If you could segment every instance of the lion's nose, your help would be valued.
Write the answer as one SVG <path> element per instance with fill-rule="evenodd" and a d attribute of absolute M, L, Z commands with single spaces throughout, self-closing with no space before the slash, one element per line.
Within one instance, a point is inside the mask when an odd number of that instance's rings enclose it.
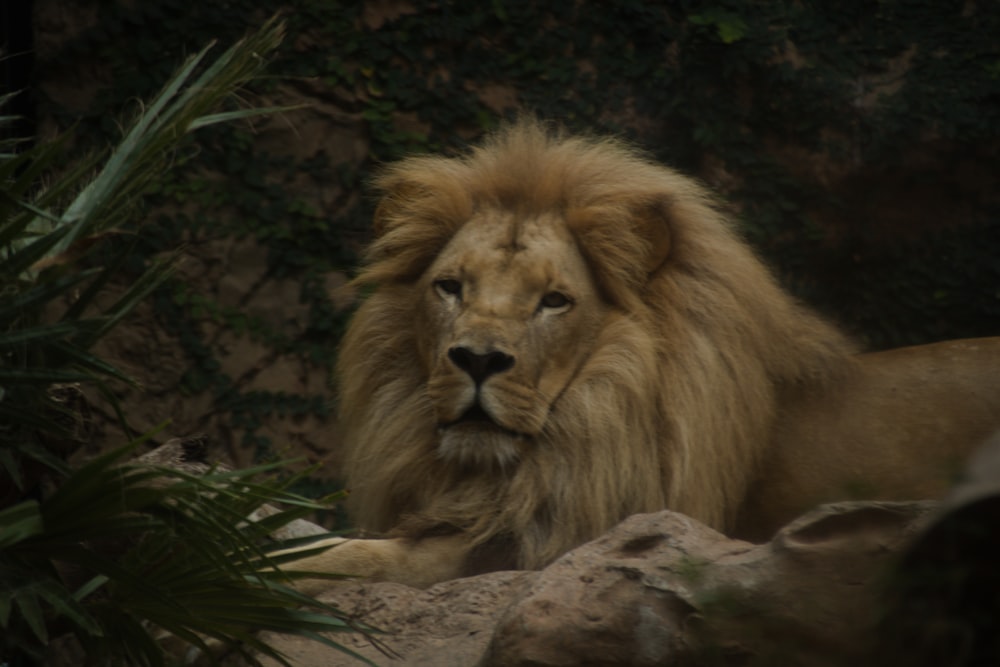
<path fill-rule="evenodd" d="M 481 354 L 461 345 L 448 349 L 448 357 L 456 366 L 468 374 L 476 384 L 480 384 L 492 375 L 506 371 L 514 365 L 515 361 L 514 356 L 498 351 L 491 351 Z"/>

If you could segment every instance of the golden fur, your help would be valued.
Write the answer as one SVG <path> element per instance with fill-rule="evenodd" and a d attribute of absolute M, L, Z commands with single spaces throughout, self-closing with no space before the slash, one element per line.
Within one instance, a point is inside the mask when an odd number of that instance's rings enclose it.
<path fill-rule="evenodd" d="M 301 569 L 343 572 L 423 586 L 465 573 L 504 567 L 538 568 L 632 514 L 670 508 L 730 533 L 766 540 L 774 529 L 817 502 L 854 496 L 918 498 L 940 491 L 953 462 L 998 424 L 1000 340 L 962 347 L 932 346 L 897 355 L 856 356 L 842 333 L 783 292 L 700 185 L 614 140 L 568 137 L 527 119 L 507 127 L 461 158 L 412 157 L 389 167 L 377 182 L 382 198 L 375 220 L 376 237 L 356 284 L 375 287 L 355 316 L 343 342 L 338 367 L 351 509 L 360 529 L 399 536 L 395 539 L 334 541 L 338 548 L 300 563 Z M 924 468 L 907 477 L 916 458 Z"/>
<path fill-rule="evenodd" d="M 772 425 L 779 391 L 820 383 L 848 371 L 850 346 L 836 330 L 788 297 L 735 233 L 703 188 L 614 141 L 561 137 L 532 122 L 522 122 L 499 133 L 464 158 L 417 157 L 392 165 L 377 183 L 384 194 L 369 262 L 356 281 L 379 286 L 356 315 L 340 353 L 341 409 L 348 448 L 346 463 L 353 513 L 365 530 L 388 531 L 408 515 L 468 532 L 479 542 L 501 537 L 514 541 L 518 567 L 537 568 L 570 548 L 596 536 L 629 514 L 674 508 L 721 530 L 730 529 L 749 482 L 755 475 Z M 571 230 L 611 306 L 599 342 L 551 411 L 546 424 L 510 469 L 474 468 L 438 456 L 438 426 L 427 388 L 430 359 L 418 359 L 418 312 L 427 283 L 419 279 L 458 230 L 472 218 L 512 208 L 519 218 L 546 216 Z M 654 248 L 655 236 L 666 237 L 665 248 Z"/>

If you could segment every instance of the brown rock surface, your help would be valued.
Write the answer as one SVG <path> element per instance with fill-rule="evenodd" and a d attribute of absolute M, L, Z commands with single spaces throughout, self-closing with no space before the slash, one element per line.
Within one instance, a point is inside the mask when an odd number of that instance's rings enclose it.
<path fill-rule="evenodd" d="M 373 636 L 381 647 L 361 633 L 330 635 L 331 639 L 380 665 L 406 665 L 434 667 L 464 667 L 475 665 L 484 652 L 499 616 L 510 603 L 525 593 L 540 573 L 507 571 L 441 583 L 424 591 L 393 583 L 361 584 L 346 584 L 323 597 L 358 620 L 383 631 Z M 265 635 L 264 639 L 281 651 L 295 667 L 319 667 L 358 666 L 363 663 L 347 655 L 313 641 L 297 637 Z M 280 663 L 262 658 L 262 664 L 271 667 Z"/>
<path fill-rule="evenodd" d="M 331 637 L 381 665 L 480 665 L 484 667 L 599 665 L 842 665 L 865 655 L 880 613 L 879 586 L 885 566 L 926 522 L 934 503 L 909 503 L 847 503 L 825 506 L 790 524 L 768 544 L 756 545 L 728 538 L 683 515 L 667 512 L 633 516 L 604 536 L 569 553 L 541 572 L 501 572 L 438 584 L 425 592 L 390 583 L 344 585 L 323 597 L 357 618 L 386 631 L 378 638 L 393 654 L 385 654 L 361 634 Z M 329 667 L 359 664 L 356 660 L 309 640 L 270 635 L 267 639 L 298 667 Z"/>
<path fill-rule="evenodd" d="M 730 539 L 686 517 L 670 512 L 633 516 L 601 538 L 566 555 L 543 572 L 528 594 L 505 613 L 495 632 L 484 664 L 490 667 L 580 665 L 745 665 L 749 664 L 842 665 L 865 654 L 872 631 L 879 618 L 878 583 L 891 556 L 899 551 L 926 520 L 933 503 L 847 503 L 825 506 L 788 525 L 769 544 L 755 545 Z"/>

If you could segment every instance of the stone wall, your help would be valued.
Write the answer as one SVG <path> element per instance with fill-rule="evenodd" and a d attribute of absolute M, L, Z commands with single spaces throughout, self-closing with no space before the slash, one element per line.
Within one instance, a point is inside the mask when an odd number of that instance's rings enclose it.
<path fill-rule="evenodd" d="M 353 51 L 300 17 L 315 9 L 299 2 L 289 14 L 299 22 L 274 70 L 280 81 L 247 93 L 248 104 L 298 106 L 248 127 L 249 155 L 269 155 L 287 167 L 260 175 L 261 185 L 291 193 L 315 225 L 337 225 L 348 255 L 366 239 L 364 182 L 385 154 L 386 135 L 424 148 L 445 136 L 455 144 L 481 133 L 482 125 L 442 123 L 460 95 L 476 99 L 483 126 L 518 108 L 536 108 L 579 125 L 624 129 L 655 153 L 694 155 L 684 166 L 726 195 L 744 197 L 751 168 L 723 155 L 720 147 L 685 134 L 697 111 L 662 112 L 654 103 L 659 89 L 644 78 L 661 66 L 677 67 L 677 94 L 710 92 L 732 81 L 687 80 L 675 43 L 660 51 L 639 51 L 636 41 L 621 46 L 635 62 L 603 66 L 595 54 L 621 36 L 597 32 L 575 60 L 569 44 L 554 44 L 564 61 L 542 48 L 543 37 L 569 28 L 552 15 L 544 26 L 518 25 L 512 15 L 491 18 L 499 32 L 474 39 L 495 42 L 502 56 L 470 70 L 459 39 L 443 28 L 437 9 L 408 2 L 365 2 L 352 19 Z M 751 219 L 752 235 L 765 254 L 778 258 L 780 272 L 792 288 L 877 344 L 996 332 L 987 315 L 1000 310 L 995 294 L 999 271 L 986 251 L 995 241 L 999 142 L 972 142 L 936 135 L 932 118 L 925 135 L 887 162 L 865 159 L 865 132 L 877 134 L 877 123 L 917 55 L 908 51 L 853 75 L 856 92 L 842 128 L 814 128 L 815 135 L 797 137 L 788 127 L 744 128 L 745 141 L 759 144 L 763 164 L 790 182 L 792 227 L 761 228 Z M 262 457 L 297 457 L 329 464 L 320 477 L 336 477 L 337 428 L 323 405 L 332 405 L 331 359 L 309 354 L 306 345 L 277 345 L 274 339 L 323 345 L 310 320 L 315 303 L 303 293 L 307 269 L 274 267 L 274 241 L 239 228 L 240 209 L 174 202 L 146 213 L 151 221 L 163 212 L 200 219 L 184 236 L 178 276 L 186 287 L 183 332 L 157 304 L 146 304 L 98 350 L 136 377 L 139 387 L 115 387 L 136 432 L 170 420 L 165 436 L 206 432 L 220 457 L 242 467 Z M 69 48 L 108 20 L 101 1 L 35 0 L 35 22 L 42 137 L 51 136 L 77 120 L 93 126 L 126 112 L 133 99 L 111 106 L 103 96 L 115 80 L 135 73 L 112 68 L 101 49 L 136 50 L 127 22 Z M 767 114 L 769 90 L 744 81 L 725 97 L 749 119 L 759 106 Z M 332 261 L 321 286 L 329 289 L 331 310 L 345 318 L 356 296 L 339 290 L 349 269 Z M 790 80 L 822 65 L 803 43 L 780 46 Z M 191 173 L 210 192 L 230 192 L 245 186 L 222 167 Z M 438 37 L 404 58 L 407 20 L 427 12 L 427 34 Z M 336 61 L 325 76 L 301 76 L 289 69 L 299 54 Z M 551 67 L 527 79 L 515 57 L 550 59 Z M 108 441 L 118 438 L 111 409 L 95 396 Z M 412 77 L 425 88 L 385 89 L 397 72 Z M 973 295 L 951 273 L 962 270 L 982 276 Z M 738 31 L 751 28 L 707 13 L 694 18 Z M 733 211 L 751 216 L 760 203 L 747 198 L 733 202 Z M 689 41 L 702 57 L 712 57 L 725 46 Z M 164 72 L 178 61 L 188 45 L 163 53 Z M 604 77 L 612 81 L 591 100 L 583 90 Z M 157 7 L 120 1 L 113 6 L 152 13 Z M 211 381 L 192 384 L 190 372 L 209 368 Z M 268 328 L 264 336 L 238 323 L 255 320 Z M 427 113 L 413 99 L 439 104 L 439 113 Z M 196 356 L 183 336 L 196 337 L 204 356 Z M 155 35 L 159 25 L 151 13 L 142 27 Z M 972 229 L 959 247 L 949 241 L 963 229 Z M 363 58 L 367 44 L 390 54 Z M 540 51 L 520 53 L 522 38 Z M 572 86 L 551 82 L 559 76 L 575 78 Z M 331 349 L 338 335 L 334 326 L 327 332 Z M 678 39 L 686 38 L 681 26 L 669 26 Z M 582 118 L 583 103 L 600 105 Z M 324 263 L 311 257 L 309 271 Z M 244 26 L 225 26 L 239 35 Z"/>

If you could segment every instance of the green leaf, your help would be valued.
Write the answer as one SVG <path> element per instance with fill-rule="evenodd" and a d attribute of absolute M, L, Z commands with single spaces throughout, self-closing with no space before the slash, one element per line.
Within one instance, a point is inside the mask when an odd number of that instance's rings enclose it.
<path fill-rule="evenodd" d="M 68 590 L 55 580 L 39 582 L 36 588 L 38 597 L 45 602 L 58 615 L 69 621 L 78 628 L 91 635 L 98 636 L 104 636 L 104 631 L 96 621 Z"/>
<path fill-rule="evenodd" d="M 61 474 L 69 473 L 69 467 L 64 460 L 58 457 L 45 447 L 32 441 L 18 443 L 15 447 L 17 454 L 23 458 L 36 461 Z M 59 432 L 58 428 L 53 425 L 52 420 L 48 419 L 43 415 L 27 415 L 19 414 L 17 410 L 9 410 L 0 402 L 0 422 L 5 421 L 11 424 L 17 423 L 27 427 L 35 428 L 43 432 Z M 4 451 L 9 452 L 10 443 L 3 443 Z"/>
<path fill-rule="evenodd" d="M 81 601 L 88 597 L 89 595 L 103 587 L 110 581 L 110 578 L 104 575 L 99 575 L 94 577 L 87 582 L 76 591 L 73 594 L 74 600 Z"/>
<path fill-rule="evenodd" d="M 70 383 L 87 381 L 93 378 L 87 373 L 70 370 L 63 370 L 47 368 L 33 369 L 0 368 L 0 383 L 21 384 L 33 384 L 48 385 L 60 383 Z"/>
<path fill-rule="evenodd" d="M 13 322 L 24 313 L 38 309 L 65 295 L 75 286 L 98 272 L 98 269 L 89 269 L 70 275 L 65 275 L 46 282 L 25 290 L 19 294 L 0 303 L 0 322 Z M 6 269 L 8 265 L 5 261 L 2 268 Z"/>
<path fill-rule="evenodd" d="M 130 384 L 136 384 L 134 380 L 103 360 L 77 347 L 59 342 L 50 346 L 51 353 L 56 354 L 62 364 L 70 366 L 87 374 L 87 379 L 92 380 L 95 375 L 102 375 L 116 378 Z"/>
<path fill-rule="evenodd" d="M 37 501 L 31 500 L 22 502 L 0 511 L 0 551 L 24 540 L 43 533 L 44 525 Z"/>
<path fill-rule="evenodd" d="M 746 35 L 748 27 L 744 21 L 738 17 L 735 17 L 734 20 L 724 21 L 720 22 L 717 26 L 719 36 L 722 42 L 726 44 L 731 44 L 741 39 Z"/>
<path fill-rule="evenodd" d="M 0 276 L 6 276 L 12 278 L 16 278 L 26 273 L 37 263 L 47 256 L 51 255 L 60 242 L 66 235 L 66 229 L 56 229 L 34 240 L 4 257 L 3 262 L 0 266 Z"/>
<path fill-rule="evenodd" d="M 86 349 L 108 333 L 114 327 L 154 290 L 162 284 L 173 272 L 173 262 L 171 258 L 144 272 L 115 303 L 105 311 L 104 316 L 98 327 L 87 335 L 79 337 L 76 343 Z"/>
<path fill-rule="evenodd" d="M 731 44 L 745 37 L 748 31 L 749 27 L 742 17 L 727 10 L 713 8 L 698 14 L 689 15 L 688 19 L 693 25 L 714 26 L 720 40 L 726 44 Z"/>
<path fill-rule="evenodd" d="M 13 595 L 13 600 L 21 615 L 42 645 L 48 645 L 48 633 L 41 605 L 32 585 L 29 585 L 16 591 Z"/>
<path fill-rule="evenodd" d="M 244 120 L 265 115 L 271 115 L 277 113 L 283 113 L 305 108 L 305 104 L 295 106 L 267 107 L 249 109 L 205 115 L 191 122 L 189 126 L 191 131 L 222 123 L 228 123 L 237 120 Z"/>
<path fill-rule="evenodd" d="M 76 331 L 77 327 L 67 323 L 60 323 L 55 325 L 41 326 L 6 332 L 0 332 L 0 348 L 18 346 L 65 338 Z"/>
<path fill-rule="evenodd" d="M 20 460 L 20 456 L 16 456 L 12 448 L 5 446 L 0 448 L 0 467 L 14 483 L 19 491 L 23 491 L 25 482 L 22 468 Z"/>

